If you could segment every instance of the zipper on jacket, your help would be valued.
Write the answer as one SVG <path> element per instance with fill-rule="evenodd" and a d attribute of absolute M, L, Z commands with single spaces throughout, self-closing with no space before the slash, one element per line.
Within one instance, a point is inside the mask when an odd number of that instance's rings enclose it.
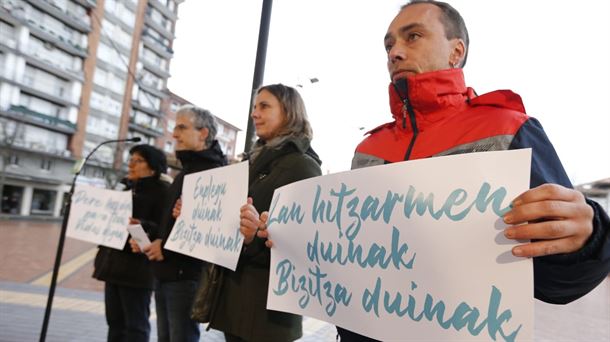
<path fill-rule="evenodd" d="M 413 133 L 412 137 L 405 154 L 404 160 L 409 160 L 416 140 L 419 132 L 416 121 L 416 117 L 412 106 L 409 100 L 408 91 L 408 83 L 406 79 L 399 79 L 394 85 L 396 91 L 403 103 L 403 129 L 406 129 L 406 116 L 408 113 Z"/>

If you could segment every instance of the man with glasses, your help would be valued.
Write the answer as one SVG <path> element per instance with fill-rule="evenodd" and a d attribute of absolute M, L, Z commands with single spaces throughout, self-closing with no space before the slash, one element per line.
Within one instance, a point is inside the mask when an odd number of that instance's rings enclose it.
<path fill-rule="evenodd" d="M 158 342 L 166 342 L 199 341 L 200 334 L 198 323 L 190 318 L 191 308 L 204 262 L 188 256 L 163 249 L 164 244 L 168 237 L 175 222 L 173 211 L 181 196 L 184 176 L 190 174 L 226 165 L 226 158 L 215 138 L 217 130 L 215 119 L 209 111 L 193 106 L 188 105 L 181 107 L 178 111 L 173 136 L 176 142 L 176 156 L 182 164 L 182 170 L 176 177 L 168 192 L 168 196 L 161 222 L 157 231 L 149 233 L 152 243 L 143 251 L 151 261 L 156 281 L 155 294 L 157 321 Z M 138 249 L 133 243 L 131 248 Z"/>

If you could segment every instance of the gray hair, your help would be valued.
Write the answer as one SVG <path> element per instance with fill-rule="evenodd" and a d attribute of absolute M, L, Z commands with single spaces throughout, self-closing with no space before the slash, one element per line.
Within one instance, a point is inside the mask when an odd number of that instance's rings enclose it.
<path fill-rule="evenodd" d="M 183 105 L 177 110 L 176 115 L 179 116 L 184 115 L 188 115 L 191 119 L 194 126 L 197 129 L 208 128 L 208 135 L 205 142 L 206 147 L 210 147 L 215 139 L 218 130 L 216 120 L 210 111 L 193 105 Z"/>

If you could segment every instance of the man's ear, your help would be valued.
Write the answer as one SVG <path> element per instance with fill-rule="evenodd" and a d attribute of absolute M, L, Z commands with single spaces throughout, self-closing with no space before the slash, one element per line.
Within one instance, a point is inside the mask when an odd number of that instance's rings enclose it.
<path fill-rule="evenodd" d="M 456 68 L 461 66 L 465 56 L 466 50 L 465 44 L 464 43 L 462 39 L 456 38 L 454 39 L 453 40 L 453 46 L 452 51 L 450 55 L 449 63 L 452 67 Z"/>
<path fill-rule="evenodd" d="M 200 134 L 199 139 L 200 141 L 204 141 L 205 142 L 209 135 L 209 129 L 207 128 L 203 128 L 199 129 Z"/>

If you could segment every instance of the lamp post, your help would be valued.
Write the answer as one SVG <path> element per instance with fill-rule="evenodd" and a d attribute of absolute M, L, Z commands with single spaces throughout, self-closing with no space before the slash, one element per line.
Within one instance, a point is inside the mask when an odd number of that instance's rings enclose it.
<path fill-rule="evenodd" d="M 254 141 L 254 125 L 250 114 L 255 96 L 256 91 L 262 84 L 264 76 L 265 65 L 270 22 L 272 6 L 272 0 L 263 0 L 263 3 L 261 17 L 256 58 L 250 102 L 247 113 L 248 113 L 247 119 L 248 121 L 246 134 L 244 151 L 249 153 Z"/>

